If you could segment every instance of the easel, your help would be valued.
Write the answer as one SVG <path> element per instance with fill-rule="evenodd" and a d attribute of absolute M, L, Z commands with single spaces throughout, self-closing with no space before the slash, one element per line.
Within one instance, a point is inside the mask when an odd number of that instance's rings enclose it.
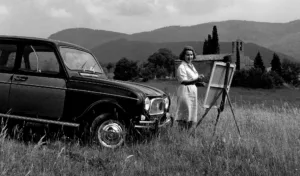
<path fill-rule="evenodd" d="M 197 128 L 208 113 L 209 111 L 215 104 L 221 95 L 222 97 L 220 105 L 217 110 L 218 112 L 218 113 L 215 124 L 214 125 L 214 129 L 213 136 L 215 135 L 217 123 L 218 123 L 221 112 L 224 110 L 225 103 L 227 98 L 228 101 L 232 112 L 236 127 L 240 136 L 240 131 L 238 126 L 237 123 L 233 109 L 229 96 L 228 91 L 228 78 L 229 74 L 230 64 L 228 61 L 226 64 L 226 69 L 224 83 L 222 89 L 214 99 L 210 105 L 208 109 L 207 107 L 206 110 L 202 117 L 201 118 L 196 125 L 195 129 L 196 128 Z"/>

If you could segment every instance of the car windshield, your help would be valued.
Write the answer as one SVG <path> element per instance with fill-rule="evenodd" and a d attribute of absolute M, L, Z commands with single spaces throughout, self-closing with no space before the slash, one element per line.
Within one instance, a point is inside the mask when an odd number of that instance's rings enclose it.
<path fill-rule="evenodd" d="M 96 73 L 103 73 L 103 71 L 100 65 L 96 60 L 91 54 L 84 51 L 79 50 L 70 48 L 62 47 L 60 47 L 60 50 L 61 54 L 63 57 L 64 62 L 68 69 L 73 70 L 85 72 Z"/>

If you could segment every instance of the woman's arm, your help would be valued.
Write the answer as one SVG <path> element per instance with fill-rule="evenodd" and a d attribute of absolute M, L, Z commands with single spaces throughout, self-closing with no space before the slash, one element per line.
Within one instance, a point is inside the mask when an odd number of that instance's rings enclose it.
<path fill-rule="evenodd" d="M 193 80 L 185 80 L 181 82 L 181 84 L 186 85 L 192 85 L 202 81 L 202 80 L 204 77 L 204 75 L 202 74 L 198 76 L 199 77 Z"/>

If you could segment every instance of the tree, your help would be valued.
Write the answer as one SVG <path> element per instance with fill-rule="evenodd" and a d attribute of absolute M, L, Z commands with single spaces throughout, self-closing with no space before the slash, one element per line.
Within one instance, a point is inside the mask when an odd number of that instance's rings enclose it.
<path fill-rule="evenodd" d="M 148 81 L 149 79 L 153 79 L 154 77 L 153 73 L 152 75 L 152 71 L 154 67 L 155 66 L 151 63 L 147 62 L 143 62 L 140 67 L 140 75 L 143 79 L 143 81 Z"/>
<path fill-rule="evenodd" d="M 240 52 L 239 47 L 237 42 L 236 47 L 236 69 L 239 70 L 240 70 Z"/>
<path fill-rule="evenodd" d="M 209 54 L 208 51 L 208 46 L 209 48 L 208 42 L 209 41 L 205 39 L 204 43 L 203 44 L 203 50 L 202 54 L 204 55 Z"/>
<path fill-rule="evenodd" d="M 263 73 L 265 71 L 265 67 L 261 56 L 260 52 L 258 52 L 254 60 L 254 68 L 257 68 L 262 70 Z"/>
<path fill-rule="evenodd" d="M 287 59 L 284 59 L 282 63 L 282 71 L 281 75 L 285 82 L 291 84 L 296 85 L 296 86 L 300 84 L 299 76 L 300 74 L 300 63 L 298 62 L 293 62 Z"/>
<path fill-rule="evenodd" d="M 208 34 L 208 36 L 207 41 L 205 38 L 205 41 L 203 45 L 203 54 L 212 54 L 212 38 L 210 34 Z"/>
<path fill-rule="evenodd" d="M 208 47 L 207 48 L 207 54 L 212 54 L 213 49 L 212 48 L 212 38 L 210 34 L 208 36 L 207 43 Z"/>
<path fill-rule="evenodd" d="M 149 79 L 155 77 L 160 78 L 173 75 L 175 74 L 175 60 L 178 59 L 178 56 L 174 55 L 169 49 L 165 48 L 161 48 L 156 52 L 149 56 L 148 60 L 148 63 L 142 65 L 142 69 L 143 71 L 142 75 L 147 75 L 147 78 L 149 78 Z M 152 75 L 153 76 L 149 76 L 149 71 L 145 71 L 149 69 Z M 142 77 L 145 78 L 146 78 L 146 77 Z"/>
<path fill-rule="evenodd" d="M 220 52 L 219 39 L 218 35 L 217 28 L 218 27 L 214 26 L 213 27 L 212 35 L 208 34 L 208 37 L 206 41 L 206 38 L 203 44 L 203 54 L 219 54 Z"/>
<path fill-rule="evenodd" d="M 281 63 L 279 56 L 275 53 L 273 54 L 273 58 L 271 62 L 271 68 L 272 66 L 271 70 L 274 71 L 279 75 L 281 75 L 282 72 Z"/>
<path fill-rule="evenodd" d="M 159 78 L 166 78 L 164 77 L 168 76 L 168 72 L 166 68 L 162 67 L 158 67 L 156 71 L 156 77 Z"/>
<path fill-rule="evenodd" d="M 165 68 L 167 72 L 167 74 L 172 75 L 170 74 L 174 74 L 175 60 L 179 58 L 178 57 L 172 53 L 172 51 L 166 48 L 162 48 L 158 50 L 158 54 L 159 53 L 165 57 L 165 58 L 164 62 L 165 61 L 163 65 L 163 68 Z"/>
<path fill-rule="evenodd" d="M 131 61 L 124 57 L 125 58 L 120 59 L 116 64 L 114 72 L 114 79 L 128 81 L 126 80 L 131 80 L 137 77 L 138 75 L 138 69 L 137 62 Z"/>
<path fill-rule="evenodd" d="M 111 70 L 114 66 L 114 64 L 110 62 L 106 65 L 106 67 L 109 73 Z"/>
<path fill-rule="evenodd" d="M 212 44 L 211 49 L 212 47 L 212 53 L 210 54 L 219 54 L 220 52 L 219 39 L 218 35 L 217 28 L 216 26 L 213 26 L 212 37 L 211 46 Z"/>

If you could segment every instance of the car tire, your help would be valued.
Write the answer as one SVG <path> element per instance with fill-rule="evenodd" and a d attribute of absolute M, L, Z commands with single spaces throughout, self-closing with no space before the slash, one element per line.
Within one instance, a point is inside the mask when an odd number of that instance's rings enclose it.
<path fill-rule="evenodd" d="M 98 116 L 92 123 L 91 127 L 92 137 L 92 141 L 103 147 L 108 148 L 116 148 L 124 144 L 125 143 L 126 135 L 126 129 L 124 124 L 120 121 L 114 118 L 114 116 L 110 113 L 106 113 Z"/>

